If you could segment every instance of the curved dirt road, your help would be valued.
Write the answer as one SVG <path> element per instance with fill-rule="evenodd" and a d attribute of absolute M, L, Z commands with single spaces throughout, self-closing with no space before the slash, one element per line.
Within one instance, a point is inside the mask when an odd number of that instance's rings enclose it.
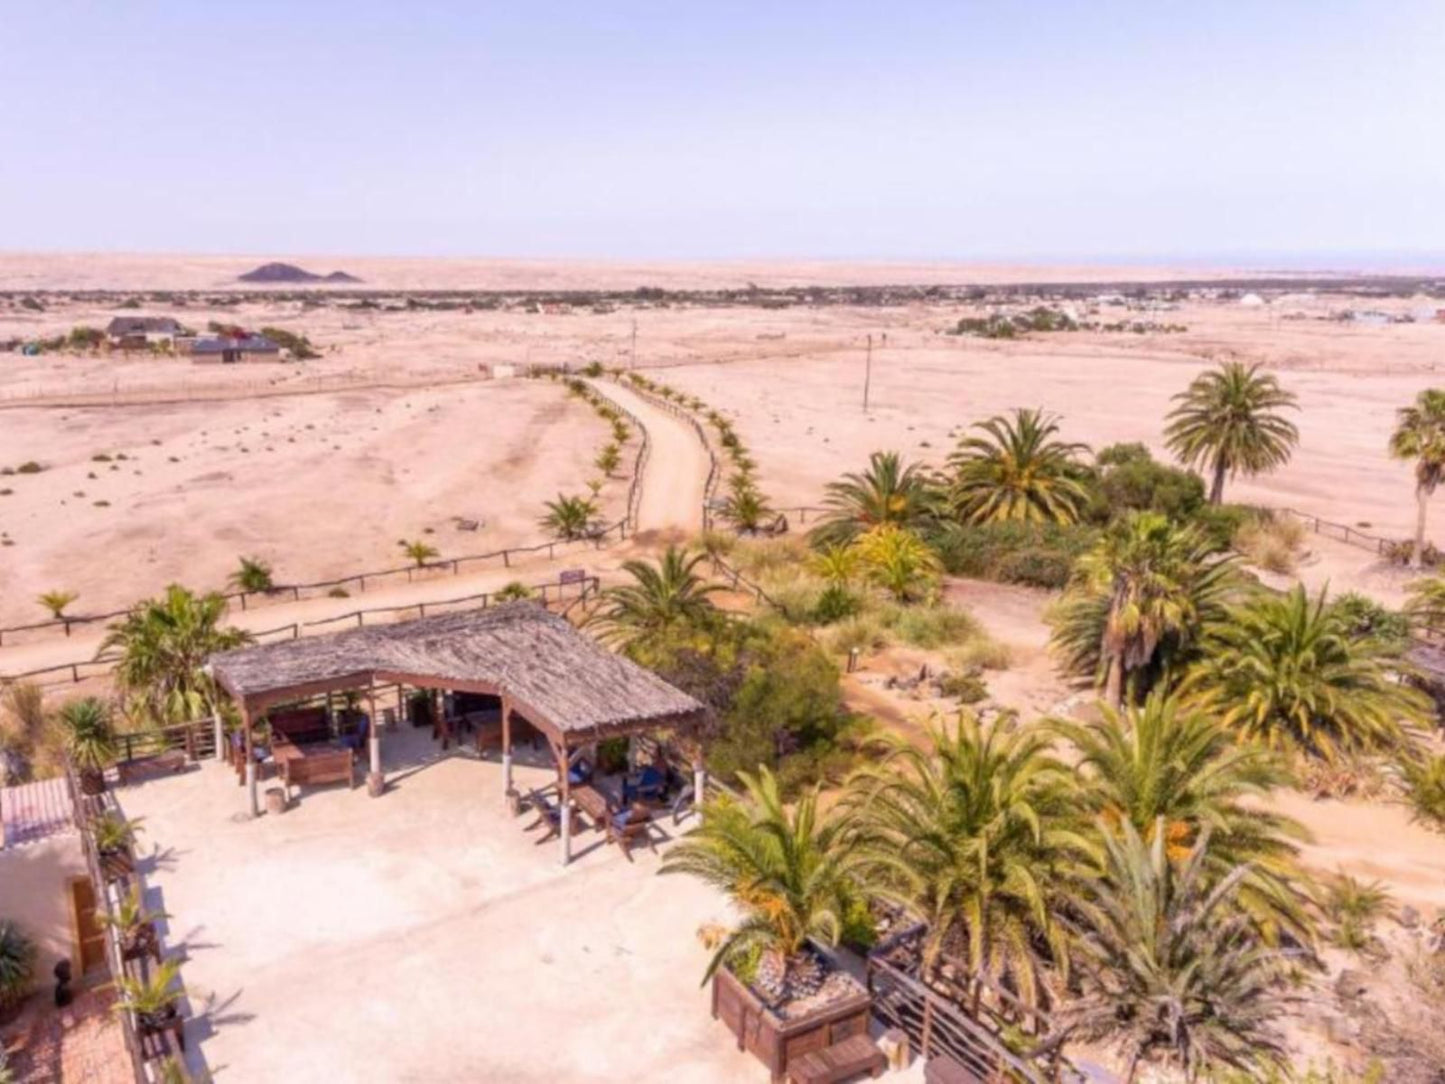
<path fill-rule="evenodd" d="M 624 386 L 610 382 L 603 384 L 593 381 L 596 390 L 632 412 L 646 429 L 650 439 L 650 453 L 642 484 L 642 494 L 636 530 L 641 545 L 661 538 L 672 539 L 694 535 L 702 531 L 702 502 L 710 463 L 707 450 L 701 445 L 696 432 L 689 423 L 658 407 Z"/>

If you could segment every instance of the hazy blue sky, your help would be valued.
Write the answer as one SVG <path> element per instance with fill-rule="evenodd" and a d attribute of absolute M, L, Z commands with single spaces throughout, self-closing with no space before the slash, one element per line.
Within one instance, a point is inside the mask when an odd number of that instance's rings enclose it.
<path fill-rule="evenodd" d="M 0 248 L 622 257 L 1101 258 L 1396 258 L 1445 253 L 1445 0 L 1186 2 L 791 2 L 525 3 L 251 0 L 182 2 L 5 0 L 0 19 Z"/>

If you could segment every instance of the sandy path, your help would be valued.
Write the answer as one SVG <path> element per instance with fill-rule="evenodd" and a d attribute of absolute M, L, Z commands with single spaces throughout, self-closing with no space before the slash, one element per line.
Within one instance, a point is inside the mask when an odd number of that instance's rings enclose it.
<path fill-rule="evenodd" d="M 702 447 L 693 428 L 683 420 L 655 406 L 639 395 L 619 384 L 598 385 L 599 391 L 633 413 L 647 430 L 652 445 L 643 483 L 637 531 L 644 536 L 659 535 L 670 538 L 698 534 L 702 528 L 702 501 L 710 464 L 706 450 Z"/>

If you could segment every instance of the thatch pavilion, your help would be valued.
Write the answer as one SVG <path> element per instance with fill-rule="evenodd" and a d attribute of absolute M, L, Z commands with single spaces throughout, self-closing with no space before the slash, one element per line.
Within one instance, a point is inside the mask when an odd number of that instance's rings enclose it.
<path fill-rule="evenodd" d="M 661 731 L 695 735 L 706 716 L 706 707 L 647 670 L 605 648 L 560 617 L 529 601 L 238 649 L 211 656 L 207 668 L 240 711 L 246 761 L 246 779 L 253 816 L 259 811 L 253 729 L 269 708 L 333 693 L 361 693 L 370 705 L 368 789 L 374 797 L 385 791 L 381 755 L 382 727 L 377 725 L 376 698 L 389 685 L 430 691 L 434 705 L 441 691 L 499 697 L 504 798 L 516 800 L 512 777 L 513 713 L 520 715 L 546 738 L 559 769 L 558 789 L 563 810 L 571 810 L 568 767 L 574 752 L 608 738 L 654 736 Z M 695 794 L 704 792 L 703 765 L 694 740 L 692 756 Z M 562 861 L 570 861 L 570 815 L 561 817 Z"/>

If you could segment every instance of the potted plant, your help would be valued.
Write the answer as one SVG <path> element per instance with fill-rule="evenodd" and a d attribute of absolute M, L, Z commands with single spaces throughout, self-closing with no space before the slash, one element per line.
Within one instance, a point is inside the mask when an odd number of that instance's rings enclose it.
<path fill-rule="evenodd" d="M 105 769 L 116 759 L 117 749 L 110 709 L 106 702 L 96 697 L 86 697 L 66 703 L 58 712 L 57 719 L 63 732 L 65 748 L 71 762 L 77 768 L 82 794 L 95 796 L 105 791 Z"/>
<path fill-rule="evenodd" d="M 91 827 L 102 870 L 109 881 L 115 881 L 131 875 L 134 870 L 133 842 L 140 831 L 141 819 L 129 820 L 113 813 L 106 813 L 92 820 Z"/>
<path fill-rule="evenodd" d="M 867 1034 L 871 999 L 863 986 L 837 967 L 815 946 L 838 944 L 849 912 L 862 895 L 855 873 L 859 844 L 844 828 L 841 818 L 819 819 L 816 789 L 804 795 L 791 810 L 783 801 L 776 778 L 764 767 L 756 777 L 738 773 L 747 791 L 747 800 L 722 799 L 703 805 L 700 825 L 664 856 L 662 873 L 689 873 L 727 893 L 743 919 L 733 930 L 719 933 L 718 944 L 703 981 L 712 981 L 713 1016 L 724 1018 L 743 1046 L 767 1065 L 775 1082 L 785 1078 L 791 1051 L 830 1045 L 857 1034 Z"/>
<path fill-rule="evenodd" d="M 36 963 L 37 951 L 34 943 L 17 924 L 9 920 L 0 919 L 0 1022 L 7 1022 L 18 1010 L 21 1004 L 31 991 Z"/>
<path fill-rule="evenodd" d="M 115 985 L 118 995 L 115 1007 L 117 1012 L 128 1011 L 135 1016 L 137 1028 L 141 1032 L 155 1034 L 174 1027 L 179 1018 L 178 1002 L 185 992 L 178 982 L 179 966 L 175 960 L 167 960 L 157 966 L 147 978 L 127 976 L 118 979 Z"/>
<path fill-rule="evenodd" d="M 115 929 L 123 962 L 134 960 L 149 956 L 159 963 L 161 959 L 159 940 L 154 922 L 170 917 L 163 912 L 145 908 L 142 898 L 141 887 L 137 883 L 130 892 L 121 896 L 114 914 L 102 914 L 98 916 L 103 924 Z"/>

